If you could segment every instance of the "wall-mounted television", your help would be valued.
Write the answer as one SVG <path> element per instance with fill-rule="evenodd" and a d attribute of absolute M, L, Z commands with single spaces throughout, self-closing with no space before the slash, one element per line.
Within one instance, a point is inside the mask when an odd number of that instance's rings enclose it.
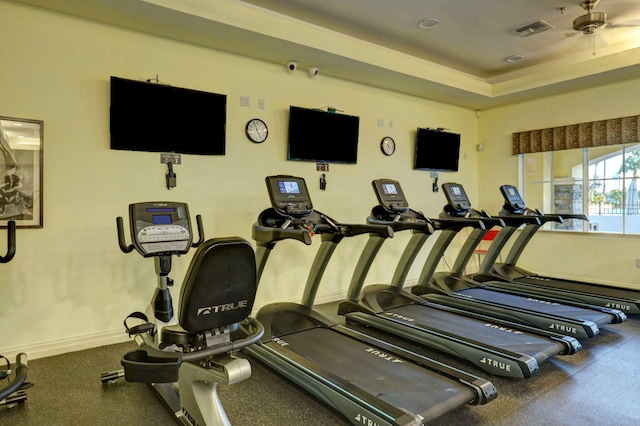
<path fill-rule="evenodd" d="M 359 117 L 355 116 L 321 110 L 290 106 L 288 138 L 288 160 L 353 164 L 357 164 L 357 156 L 359 129 Z"/>
<path fill-rule="evenodd" d="M 187 154 L 212 155 L 225 155 L 226 95 L 170 86 L 142 81 L 131 80 L 112 76 L 110 90 L 111 97 L 110 116 L 110 149 L 158 152 L 173 152 Z"/>
<path fill-rule="evenodd" d="M 460 144 L 460 135 L 435 129 L 418 128 L 416 139 L 414 169 L 423 170 L 453 172 L 458 171 Z"/>

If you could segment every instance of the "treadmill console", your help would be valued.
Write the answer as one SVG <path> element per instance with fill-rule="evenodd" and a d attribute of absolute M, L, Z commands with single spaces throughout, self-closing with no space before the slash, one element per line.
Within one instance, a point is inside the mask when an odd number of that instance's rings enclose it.
<path fill-rule="evenodd" d="M 178 255 L 187 253 L 192 244 L 192 231 L 187 204 L 176 202 L 144 202 L 129 205 L 129 211 L 132 241 L 135 248 L 145 257 L 169 254 Z"/>
<path fill-rule="evenodd" d="M 298 177 L 277 175 L 279 176 L 271 176 L 266 178 L 266 182 L 272 206 L 278 213 L 288 216 L 302 216 L 310 214 L 313 210 L 312 203 L 304 179 Z"/>
<path fill-rule="evenodd" d="M 448 203 L 448 207 L 453 208 L 454 211 L 450 211 L 447 208 L 448 212 L 461 216 L 472 210 L 472 207 L 469 199 L 462 185 L 455 183 L 442 183 L 442 188 Z"/>
<path fill-rule="evenodd" d="M 386 210 L 396 213 L 404 213 L 409 210 L 409 206 L 398 181 L 387 179 L 378 179 L 371 182 L 379 202 Z"/>
<path fill-rule="evenodd" d="M 525 203 L 515 186 L 511 185 L 503 185 L 499 188 L 505 200 L 504 209 L 510 213 L 521 214 L 525 211 L 526 207 Z"/>

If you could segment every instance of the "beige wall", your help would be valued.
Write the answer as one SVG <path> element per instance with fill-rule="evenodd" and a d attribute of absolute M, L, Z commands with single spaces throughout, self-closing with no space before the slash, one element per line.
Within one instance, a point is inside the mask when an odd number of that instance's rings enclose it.
<path fill-rule="evenodd" d="M 125 255 L 116 247 L 115 216 L 126 215 L 128 203 L 153 200 L 172 200 L 188 202 L 192 213 L 203 215 L 207 237 L 237 235 L 250 240 L 252 222 L 269 203 L 263 177 L 273 174 L 294 174 L 306 178 L 316 208 L 343 222 L 363 222 L 376 200 L 369 181 L 383 176 L 400 180 L 413 207 L 435 216 L 445 202 L 441 193 L 433 194 L 428 172 L 411 170 L 415 127 L 445 127 L 462 134 L 461 172 L 454 174 L 441 173 L 440 181 L 453 180 L 464 184 L 472 198 L 477 196 L 476 144 L 477 122 L 473 111 L 326 77 L 309 78 L 305 71 L 289 74 L 283 65 L 262 62 L 0 0 L 0 58 L 0 115 L 44 120 L 44 229 L 19 229 L 16 259 L 1 267 L 0 311 L 3 327 L 0 350 L 5 355 L 21 349 L 36 357 L 123 340 L 122 320 L 131 311 L 144 309 L 155 287 L 153 261 L 134 254 Z M 227 155 L 223 157 L 183 156 L 183 164 L 176 166 L 177 187 L 169 192 L 164 185 L 165 166 L 160 163 L 158 154 L 109 150 L 109 79 L 111 75 L 133 79 L 155 78 L 171 85 L 228 94 Z M 330 105 L 361 118 L 358 165 L 331 165 L 326 192 L 318 189 L 319 174 L 312 163 L 286 162 L 286 125 L 289 105 L 320 107 Z M 256 302 L 258 306 L 274 301 L 299 299 L 308 268 L 320 241 L 316 238 L 311 248 L 292 242 L 280 243 L 270 258 Z M 337 249 L 318 294 L 321 301 L 342 297 L 365 237 L 346 241 Z M 399 235 L 384 246 L 368 281 L 389 280 L 408 235 Z M 254 116 L 266 120 L 271 132 L 266 144 L 254 145 L 243 136 L 245 123 Z M 395 138 L 398 148 L 394 157 L 384 157 L 379 151 L 379 140 L 387 134 Z M 173 276 L 178 286 L 190 257 L 175 259 Z M 240 95 L 251 96 L 251 107 L 240 107 Z M 378 118 L 393 122 L 393 129 L 377 127 Z M 265 99 L 266 109 L 257 109 L 257 99 Z M 420 268 L 415 268 L 409 279 L 416 280 Z"/>
<path fill-rule="evenodd" d="M 518 158 L 511 154 L 511 133 L 516 132 L 639 114 L 637 94 L 640 90 L 640 78 L 628 81 L 514 105 L 482 111 L 479 126 L 478 141 L 484 143 L 486 149 L 478 155 L 478 172 L 480 177 L 479 196 L 485 209 L 496 213 L 501 207 L 502 199 L 498 189 L 501 184 L 518 184 Z M 542 231 L 533 239 L 520 260 L 520 265 L 539 273 L 591 281 L 609 283 L 621 286 L 640 289 L 640 269 L 636 268 L 636 259 L 640 258 L 640 245 L 637 237 L 593 234 L 554 233 Z"/>
<path fill-rule="evenodd" d="M 369 182 L 382 176 L 400 180 L 413 207 L 436 216 L 445 202 L 441 193 L 432 194 L 429 173 L 411 170 L 415 127 L 445 127 L 462 134 L 461 172 L 454 174 L 441 173 L 439 180 L 463 183 L 475 205 L 493 212 L 501 207 L 498 185 L 518 182 L 518 161 L 511 153 L 511 132 L 637 114 L 635 95 L 640 89 L 638 80 L 481 112 L 478 120 L 473 111 L 322 76 L 311 80 L 305 72 L 287 73 L 283 64 L 266 63 L 0 0 L 0 57 L 4 58 L 0 78 L 0 115 L 44 120 L 44 229 L 18 229 L 18 250 L 14 261 L 1 266 L 0 314 L 5 332 L 0 337 L 0 352 L 6 355 L 22 349 L 36 357 L 125 340 L 121 322 L 129 312 L 145 308 L 155 285 L 153 261 L 118 251 L 114 217 L 125 214 L 128 203 L 151 200 L 175 200 L 189 203 L 192 213 L 203 215 L 207 237 L 237 235 L 250 240 L 251 226 L 260 211 L 269 206 L 263 177 L 273 174 L 294 174 L 306 178 L 316 208 L 343 222 L 362 222 L 376 201 Z M 164 168 L 157 153 L 122 152 L 109 150 L 109 79 L 111 75 L 134 79 L 158 78 L 171 85 L 228 94 L 227 155 L 223 157 L 183 156 L 183 164 L 175 167 L 179 185 L 169 192 L 164 185 Z M 540 233 L 523 256 L 522 265 L 538 271 L 640 288 L 635 261 L 640 255 L 636 237 Z M 318 190 L 319 174 L 312 163 L 286 162 L 286 127 L 288 106 L 321 107 L 330 105 L 361 118 L 359 160 L 356 166 L 331 165 L 327 192 Z M 280 242 L 269 261 L 257 299 L 257 307 L 275 301 L 299 299 L 310 262 L 319 244 L 318 237 L 311 248 L 292 242 Z M 363 243 L 364 237 L 342 242 L 327 270 L 319 294 L 320 301 L 337 299 L 343 295 Z M 399 234 L 383 247 L 367 281 L 388 281 L 409 234 Z M 264 118 L 270 129 L 269 141 L 259 146 L 248 142 L 244 135 L 244 124 L 252 117 Z M 379 152 L 379 140 L 387 134 L 395 138 L 399 150 L 390 159 Z M 179 284 L 190 257 L 175 259 L 173 276 Z M 377 119 L 393 120 L 393 129 L 377 127 Z M 251 107 L 240 107 L 240 95 L 251 96 Z M 408 279 L 416 280 L 421 268 L 415 266 Z M 433 237 L 416 261 L 424 260 Z M 256 108 L 259 97 L 267 102 L 264 110 Z M 476 143 L 484 143 L 485 151 L 476 152 Z M 456 250 L 446 253 L 450 265 Z"/>

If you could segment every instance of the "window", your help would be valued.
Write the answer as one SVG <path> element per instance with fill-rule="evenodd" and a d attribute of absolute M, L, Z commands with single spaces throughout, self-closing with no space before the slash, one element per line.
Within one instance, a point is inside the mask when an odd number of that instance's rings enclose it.
<path fill-rule="evenodd" d="M 520 154 L 523 192 L 525 200 L 530 208 L 536 208 L 549 213 L 583 213 L 589 217 L 589 223 L 579 220 L 568 220 L 561 224 L 554 223 L 545 225 L 545 229 L 550 229 L 580 232 L 604 232 L 634 234 L 640 234 L 640 208 L 638 188 L 638 178 L 640 178 L 640 144 L 635 143 Z"/>

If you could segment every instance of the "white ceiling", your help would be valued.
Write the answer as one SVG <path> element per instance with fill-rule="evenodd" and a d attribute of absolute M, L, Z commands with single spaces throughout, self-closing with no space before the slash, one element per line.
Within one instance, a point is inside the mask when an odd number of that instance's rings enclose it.
<path fill-rule="evenodd" d="M 333 76 L 476 109 L 489 107 L 640 76 L 640 0 L 601 0 L 593 11 L 607 13 L 607 24 L 597 29 L 592 37 L 572 30 L 573 19 L 586 13 L 577 0 L 250 0 L 14 0 L 83 17 L 282 64 L 295 58 L 303 67 L 319 66 L 321 75 Z M 542 20 L 555 28 L 526 37 L 516 34 L 515 29 Z M 426 18 L 438 18 L 441 24 L 431 29 L 420 29 L 417 22 Z M 513 63 L 505 61 L 510 55 L 522 55 L 523 59 Z"/>
<path fill-rule="evenodd" d="M 592 53 L 595 40 L 596 52 L 601 48 L 640 38 L 640 1 L 618 0 L 601 0 L 593 10 L 606 13 L 611 27 L 600 29 L 595 37 L 585 36 L 571 28 L 573 19 L 587 12 L 580 6 L 580 0 L 376 0 L 351 0 L 329 1 L 307 0 L 243 0 L 249 3 L 399 51 L 486 79 L 497 78 L 512 71 L 545 63 L 579 52 L 589 57 Z M 530 37 L 522 37 L 514 30 L 542 19 L 556 28 Z M 438 18 L 441 24 L 428 30 L 418 28 L 418 22 L 426 18 Z M 524 55 L 524 59 L 516 64 L 506 63 L 505 58 L 516 54 Z M 638 28 L 613 26 L 636 24 Z"/>

